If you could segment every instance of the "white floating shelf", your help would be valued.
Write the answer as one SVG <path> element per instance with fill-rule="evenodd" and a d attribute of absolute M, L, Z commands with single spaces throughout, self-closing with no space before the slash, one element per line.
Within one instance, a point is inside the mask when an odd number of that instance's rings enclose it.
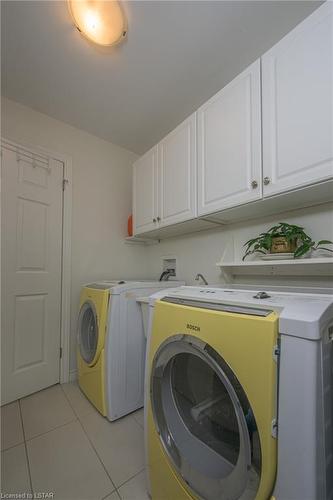
<path fill-rule="evenodd" d="M 225 261 L 220 261 L 217 264 L 221 269 L 224 276 L 227 281 L 232 281 L 234 275 L 246 275 L 250 274 L 255 275 L 262 275 L 309 276 L 333 276 L 333 257 L 313 257 L 313 258 L 278 260 L 273 260 Z"/>
<path fill-rule="evenodd" d="M 125 244 L 136 245 L 151 245 L 156 244 L 160 241 L 157 240 L 139 237 L 133 236 L 129 237 L 126 237 L 125 240 Z"/>

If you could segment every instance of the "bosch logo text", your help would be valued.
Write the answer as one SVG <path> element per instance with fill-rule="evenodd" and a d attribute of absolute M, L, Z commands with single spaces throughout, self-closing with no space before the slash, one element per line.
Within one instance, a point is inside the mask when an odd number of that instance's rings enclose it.
<path fill-rule="evenodd" d="M 196 325 L 194 325 L 187 323 L 186 328 L 187 326 L 187 330 L 188 329 L 198 332 L 200 331 L 200 327 Z"/>

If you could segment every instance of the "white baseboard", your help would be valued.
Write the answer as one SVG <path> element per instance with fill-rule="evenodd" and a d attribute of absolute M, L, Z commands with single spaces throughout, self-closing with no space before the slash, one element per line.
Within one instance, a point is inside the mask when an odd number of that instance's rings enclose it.
<path fill-rule="evenodd" d="M 77 380 L 77 371 L 76 369 L 74 370 L 70 370 L 69 379 L 70 382 L 73 382 Z"/>

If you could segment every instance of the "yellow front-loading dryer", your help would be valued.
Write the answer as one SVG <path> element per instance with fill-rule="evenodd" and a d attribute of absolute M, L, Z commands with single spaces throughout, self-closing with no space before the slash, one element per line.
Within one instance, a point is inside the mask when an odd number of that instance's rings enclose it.
<path fill-rule="evenodd" d="M 95 283 L 82 288 L 80 299 L 80 309 L 78 321 L 78 349 L 77 353 L 78 375 L 78 380 L 80 388 L 104 417 L 106 413 L 105 388 L 105 340 L 108 316 L 110 291 L 110 284 Z"/>
<path fill-rule="evenodd" d="M 148 391 L 146 402 L 147 460 L 152 500 L 225 499 L 247 499 L 268 500 L 273 489 L 276 470 L 276 438 L 275 434 L 277 363 L 273 352 L 276 348 L 278 316 L 276 312 L 254 307 L 237 307 L 213 302 L 214 292 L 196 299 L 168 296 L 156 301 L 147 357 Z"/>
<path fill-rule="evenodd" d="M 279 287 L 259 291 L 250 286 L 238 287 L 230 284 L 230 288 L 184 287 L 155 294 L 149 299 L 149 327 L 147 343 L 145 391 L 145 438 L 148 488 L 153 500 L 186 500 L 193 499 L 216 500 L 284 500 L 288 499 L 325 500 L 333 498 L 333 370 L 333 297 L 331 289 L 315 289 Z"/>

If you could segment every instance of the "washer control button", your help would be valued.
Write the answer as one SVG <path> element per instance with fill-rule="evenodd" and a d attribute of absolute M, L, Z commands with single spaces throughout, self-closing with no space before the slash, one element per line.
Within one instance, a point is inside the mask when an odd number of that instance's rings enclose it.
<path fill-rule="evenodd" d="M 257 294 L 253 296 L 253 298 L 258 299 L 265 299 L 270 298 L 270 295 L 269 295 L 264 291 L 260 292 L 257 293 Z"/>

